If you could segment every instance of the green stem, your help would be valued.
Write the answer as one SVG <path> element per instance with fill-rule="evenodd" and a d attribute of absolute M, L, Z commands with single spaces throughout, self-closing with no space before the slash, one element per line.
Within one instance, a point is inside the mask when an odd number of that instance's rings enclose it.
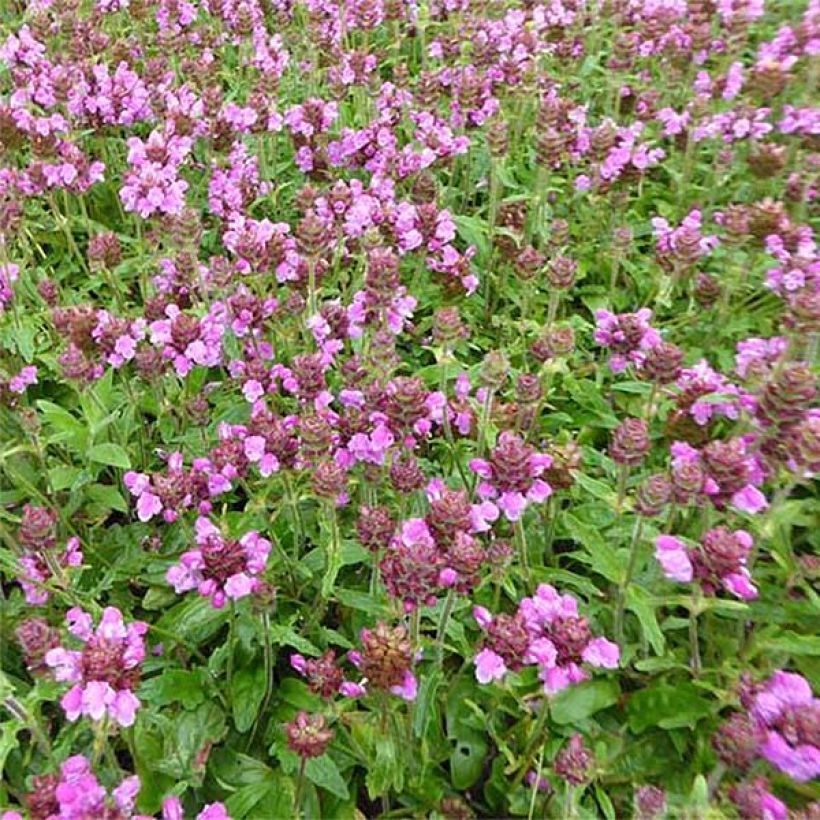
<path fill-rule="evenodd" d="M 541 703 L 539 713 L 535 723 L 529 744 L 522 758 L 524 762 L 513 781 L 509 793 L 513 793 L 520 785 L 531 765 L 537 748 L 543 741 L 543 733 L 549 713 L 549 703 L 545 698 Z"/>
<path fill-rule="evenodd" d="M 699 677 L 701 672 L 701 661 L 697 620 L 700 609 L 700 590 L 699 585 L 695 584 L 692 591 L 692 600 L 689 611 L 689 631 L 690 653 L 690 665 L 692 673 L 695 678 Z"/>
<path fill-rule="evenodd" d="M 322 583 L 321 593 L 324 598 L 330 597 L 338 574 L 341 567 L 341 549 L 340 536 L 335 504 L 333 501 L 325 505 L 330 523 L 331 537 L 328 545 L 325 576 Z"/>
<path fill-rule="evenodd" d="M 493 390 L 490 388 L 486 388 L 486 395 L 482 407 L 477 436 L 478 437 L 476 458 L 481 459 L 486 449 L 487 429 L 491 412 L 493 397 Z M 470 494 L 474 491 L 478 481 L 478 475 L 475 474 Z"/>
<path fill-rule="evenodd" d="M 515 523 L 515 534 L 518 547 L 521 566 L 525 578 L 528 582 L 530 578 L 530 570 L 526 535 L 523 520 L 523 514 Z"/>
<path fill-rule="evenodd" d="M 618 469 L 617 486 L 616 513 L 620 513 L 625 499 L 627 484 L 630 469 L 628 464 L 621 464 Z"/>
<path fill-rule="evenodd" d="M 643 525 L 643 518 L 638 515 L 634 525 L 630 544 L 628 562 L 625 575 L 622 582 L 618 588 L 617 602 L 614 626 L 616 641 L 619 645 L 623 645 L 623 624 L 626 593 L 633 577 Z"/>
<path fill-rule="evenodd" d="M 455 590 L 450 588 L 445 599 L 437 629 L 436 646 L 436 664 L 440 667 L 443 662 L 444 645 L 446 630 L 452 611 L 455 601 Z"/>
<path fill-rule="evenodd" d="M 304 785 L 305 775 L 306 758 L 302 757 L 301 760 L 294 797 L 293 811 L 294 817 L 298 820 L 301 818 L 301 799 Z"/>
<path fill-rule="evenodd" d="M 541 778 L 541 772 L 543 761 L 544 751 L 542 747 L 537 763 L 535 771 L 536 776 L 532 788 L 528 814 L 528 820 L 532 820 L 534 813 L 535 805 L 539 787 L 539 783 Z"/>

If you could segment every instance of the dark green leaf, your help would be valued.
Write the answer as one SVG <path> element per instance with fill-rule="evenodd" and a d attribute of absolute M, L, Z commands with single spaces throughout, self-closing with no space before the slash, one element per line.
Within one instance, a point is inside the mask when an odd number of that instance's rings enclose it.
<path fill-rule="evenodd" d="M 327 753 L 319 757 L 308 759 L 305 768 L 305 775 L 316 785 L 344 800 L 349 799 L 349 792 L 346 784 L 335 762 Z"/>

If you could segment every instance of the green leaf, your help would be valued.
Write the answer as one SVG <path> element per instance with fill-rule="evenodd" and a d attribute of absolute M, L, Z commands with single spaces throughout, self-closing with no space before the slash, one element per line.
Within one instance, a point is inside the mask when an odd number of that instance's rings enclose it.
<path fill-rule="evenodd" d="M 364 593 L 349 589 L 339 588 L 334 591 L 334 596 L 339 602 L 345 606 L 362 611 L 374 616 L 380 616 L 384 617 L 390 615 L 390 609 L 374 597 Z"/>
<path fill-rule="evenodd" d="M 645 638 L 651 645 L 656 654 L 662 655 L 665 648 L 665 637 L 658 623 L 652 597 L 635 584 L 631 584 L 626 591 L 626 605 L 638 618 Z"/>
<path fill-rule="evenodd" d="M 450 766 L 452 785 L 456 790 L 465 790 L 475 784 L 481 775 L 486 759 L 489 746 L 484 735 L 478 731 L 461 728 L 460 732 L 450 757 Z"/>
<path fill-rule="evenodd" d="M 234 820 L 242 820 L 260 803 L 267 798 L 274 798 L 276 794 L 276 785 L 272 778 L 261 782 L 250 784 L 241 788 L 230 796 L 224 803 L 228 814 Z M 267 810 L 269 805 L 267 800 L 265 804 Z M 260 817 L 260 814 L 250 815 Z"/>
<path fill-rule="evenodd" d="M 240 669 L 235 672 L 232 680 L 231 695 L 234 723 L 239 732 L 248 731 L 253 725 L 265 694 L 265 671 L 263 665 L 257 665 Z"/>
<path fill-rule="evenodd" d="M 560 725 L 571 724 L 576 724 L 588 718 L 592 715 L 616 703 L 620 695 L 619 685 L 614 681 L 600 679 L 585 682 L 571 687 L 560 692 L 552 698 L 550 716 L 554 722 Z"/>
<path fill-rule="evenodd" d="M 127 513 L 129 509 L 128 505 L 118 488 L 108 485 L 94 484 L 86 488 L 85 492 L 90 501 L 108 510 L 115 510 L 119 512 Z"/>
<path fill-rule="evenodd" d="M 661 683 L 633 694 L 627 703 L 626 711 L 630 728 L 633 732 L 640 733 L 651 727 L 656 726 L 665 729 L 692 727 L 700 720 L 713 712 L 713 704 L 702 696 L 697 688 L 690 683 L 683 682 L 675 685 Z"/>
<path fill-rule="evenodd" d="M 788 653 L 794 655 L 820 656 L 820 636 L 814 635 L 801 635 L 791 631 L 783 631 L 778 635 L 762 642 L 762 646 L 769 650 Z"/>
<path fill-rule="evenodd" d="M 44 400 L 39 400 L 35 403 L 43 415 L 48 425 L 54 429 L 57 435 L 52 437 L 51 442 L 63 441 L 71 448 L 77 452 L 85 451 L 89 433 L 85 426 L 65 409 L 54 403 Z"/>
<path fill-rule="evenodd" d="M 620 583 L 623 573 L 621 563 L 618 559 L 612 546 L 606 542 L 600 532 L 592 527 L 583 523 L 570 514 L 565 512 L 562 516 L 564 526 L 572 538 L 583 547 L 587 554 L 577 553 L 578 560 L 582 561 L 611 582 Z"/>
<path fill-rule="evenodd" d="M 225 608 L 219 609 L 213 607 L 209 599 L 198 596 L 192 596 L 173 607 L 162 616 L 157 623 L 157 627 L 172 636 L 178 636 L 181 641 L 189 641 L 196 645 L 206 640 L 211 636 L 222 626 L 228 615 L 229 610 Z"/>
<path fill-rule="evenodd" d="M 283 645 L 290 646 L 307 655 L 315 656 L 319 656 L 323 653 L 315 645 L 295 632 L 291 627 L 279 624 L 275 624 L 270 626 L 270 634 L 272 642 L 276 645 Z"/>
<path fill-rule="evenodd" d="M 26 727 L 20 720 L 4 720 L 0 725 L 0 775 L 2 775 L 6 759 L 10 753 L 20 744 L 16 735 Z"/>
<path fill-rule="evenodd" d="M 88 458 L 94 462 L 123 469 L 130 469 L 131 463 L 128 455 L 124 449 L 118 444 L 108 442 L 96 445 L 91 448 L 88 453 Z"/>
<path fill-rule="evenodd" d="M 434 669 L 422 680 L 418 690 L 418 695 L 413 713 L 413 732 L 416 737 L 424 737 L 427 728 L 436 711 L 436 694 L 442 678 L 442 670 Z"/>
<path fill-rule="evenodd" d="M 349 799 L 349 792 L 346 784 L 334 760 L 327 753 L 319 757 L 309 759 L 305 766 L 305 774 L 314 784 L 338 797 L 343 800 Z"/>
<path fill-rule="evenodd" d="M 398 759 L 398 752 L 394 738 L 387 736 L 380 736 L 375 741 L 375 759 L 371 760 L 366 779 L 366 786 L 371 799 L 381 796 L 392 790 L 399 792 L 404 788 L 404 773 Z"/>
<path fill-rule="evenodd" d="M 203 679 L 200 671 L 190 671 L 178 669 L 165 670 L 161 675 L 143 681 L 139 691 L 140 698 L 150 703 L 161 706 L 176 702 L 180 703 L 187 709 L 194 709 L 205 700 L 206 695 L 203 689 Z"/>

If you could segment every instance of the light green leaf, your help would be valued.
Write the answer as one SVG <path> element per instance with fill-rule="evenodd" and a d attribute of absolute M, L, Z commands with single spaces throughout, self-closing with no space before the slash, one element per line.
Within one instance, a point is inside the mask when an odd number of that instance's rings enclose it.
<path fill-rule="evenodd" d="M 131 463 L 128 455 L 124 449 L 118 444 L 108 442 L 96 445 L 91 448 L 88 453 L 88 458 L 94 462 L 123 469 L 130 469 Z"/>

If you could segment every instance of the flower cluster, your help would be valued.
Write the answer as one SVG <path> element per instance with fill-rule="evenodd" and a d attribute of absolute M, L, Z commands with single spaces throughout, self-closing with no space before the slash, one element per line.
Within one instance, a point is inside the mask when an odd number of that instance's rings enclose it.
<path fill-rule="evenodd" d="M 533 596 L 522 599 L 515 614 L 493 616 L 484 607 L 475 607 L 473 613 L 476 620 L 485 633 L 484 648 L 475 656 L 476 677 L 480 684 L 502 679 L 507 673 L 516 671 L 527 665 L 536 665 L 546 693 L 552 694 L 589 678 L 589 674 L 580 664 L 585 663 L 595 668 L 614 669 L 618 667 L 620 656 L 619 647 L 605 638 L 593 637 L 587 619 L 578 614 L 578 601 L 571 595 L 561 594 L 551 585 L 541 584 Z"/>
<path fill-rule="evenodd" d="M 62 820 L 86 820 L 90 818 L 116 817 L 125 820 L 153 820 L 150 816 L 134 813 L 136 802 L 141 786 L 140 778 L 136 775 L 127 776 L 109 793 L 97 778 L 88 759 L 82 755 L 75 755 L 66 759 L 61 765 L 59 774 L 38 775 L 33 778 L 33 790 L 25 796 L 25 802 L 31 818 L 58 818 Z M 162 806 L 162 820 L 184 820 L 184 813 L 179 797 L 166 797 Z M 205 806 L 196 816 L 196 820 L 231 820 L 223 804 L 213 803 Z M 22 815 L 14 811 L 7 811 L 0 815 L 0 820 L 23 820 Z"/>
<path fill-rule="evenodd" d="M 207 518 L 199 517 L 195 525 L 197 547 L 182 554 L 178 563 L 167 571 L 166 578 L 178 594 L 195 588 L 200 595 L 209 598 L 215 608 L 222 608 L 228 599 L 235 601 L 255 592 L 260 586 L 259 576 L 264 572 L 272 544 L 254 531 L 246 533 L 237 541 L 225 539 L 218 528 Z"/>
<path fill-rule="evenodd" d="M 140 679 L 140 666 L 145 656 L 145 644 L 143 638 L 148 629 L 147 623 L 136 621 L 126 625 L 121 612 L 113 607 L 105 607 L 95 631 L 91 615 L 76 607 L 69 610 L 66 615 L 69 633 L 84 645 L 80 651 L 61 646 L 51 649 L 45 654 L 45 664 L 53 670 L 57 681 L 72 683 L 71 687 L 62 697 L 61 704 L 68 720 L 76 721 L 82 714 L 97 722 L 106 717 L 123 727 L 132 726 L 141 703 L 134 693 Z"/>
<path fill-rule="evenodd" d="M 752 582 L 746 562 L 753 545 L 752 535 L 743 530 L 732 531 L 722 526 L 710 530 L 704 534 L 700 544 L 691 549 L 678 537 L 667 535 L 658 536 L 656 540 L 656 557 L 668 579 L 683 583 L 697 582 L 707 594 L 715 594 L 722 588 L 739 598 L 745 600 L 757 598 L 758 591 Z"/>

